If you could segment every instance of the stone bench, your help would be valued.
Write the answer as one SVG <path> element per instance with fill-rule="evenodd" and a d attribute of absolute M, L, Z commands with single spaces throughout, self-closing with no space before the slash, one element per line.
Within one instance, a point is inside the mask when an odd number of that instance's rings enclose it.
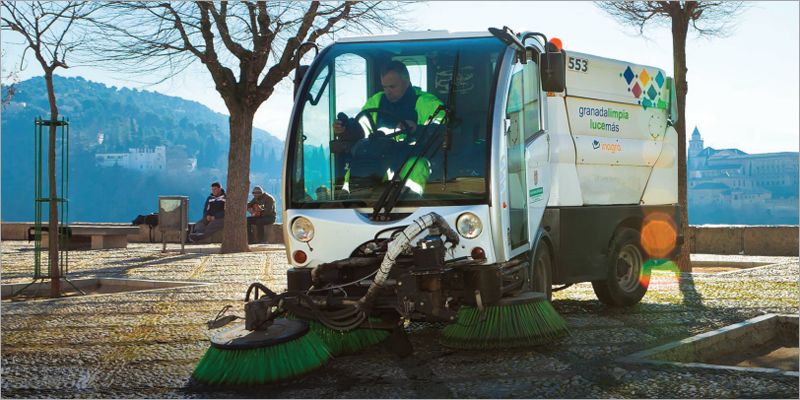
<path fill-rule="evenodd" d="M 70 248 L 74 247 L 73 242 L 77 245 L 81 243 L 85 243 L 88 237 L 91 241 L 91 249 L 126 248 L 128 243 L 128 235 L 137 235 L 140 231 L 139 227 L 133 226 L 102 226 L 78 225 L 68 227 L 70 235 Z M 42 248 L 49 248 L 49 243 L 48 233 L 43 226 L 42 237 Z"/>

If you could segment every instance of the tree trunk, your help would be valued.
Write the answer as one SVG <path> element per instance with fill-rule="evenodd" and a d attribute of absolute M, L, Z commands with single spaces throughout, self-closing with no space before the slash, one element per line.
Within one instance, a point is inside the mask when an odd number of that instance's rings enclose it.
<path fill-rule="evenodd" d="M 683 9 L 671 15 L 672 29 L 675 86 L 679 118 L 675 126 L 678 136 L 678 198 L 681 209 L 681 232 L 686 240 L 677 259 L 677 266 L 681 272 L 692 272 L 688 237 L 688 230 L 689 226 L 688 218 L 687 183 L 686 114 L 686 99 L 688 88 L 686 77 L 687 70 L 686 63 L 686 41 L 688 29 L 690 11 Z"/>
<path fill-rule="evenodd" d="M 255 111 L 247 108 L 236 109 L 229 107 L 231 114 L 229 121 L 230 125 L 230 141 L 226 195 L 226 206 L 221 253 L 246 252 L 250 250 L 247 240 L 246 205 L 248 200 L 250 185 L 249 177 L 250 167 L 250 154 L 252 138 L 252 125 Z"/>
<path fill-rule="evenodd" d="M 49 235 L 49 273 L 51 280 L 50 293 L 51 297 L 60 297 L 60 285 L 61 281 L 59 263 L 59 216 L 58 203 L 55 199 L 58 197 L 56 181 L 56 127 L 55 122 L 58 118 L 58 111 L 54 91 L 52 70 L 45 69 L 45 76 L 50 108 L 49 142 L 48 149 L 48 158 L 49 202 L 49 218 L 48 223 Z"/>

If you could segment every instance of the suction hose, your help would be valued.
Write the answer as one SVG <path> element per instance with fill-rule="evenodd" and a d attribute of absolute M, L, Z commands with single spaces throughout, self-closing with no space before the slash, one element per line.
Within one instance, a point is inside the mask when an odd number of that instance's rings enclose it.
<path fill-rule="evenodd" d="M 409 247 L 412 240 L 427 228 L 436 227 L 445 236 L 447 240 L 455 245 L 459 243 L 459 237 L 455 232 L 440 215 L 432 212 L 421 217 L 415 220 L 409 225 L 389 244 L 388 249 L 377 274 L 365 295 L 358 301 L 355 307 L 367 314 L 374 300 L 377 296 L 398 256 Z"/>

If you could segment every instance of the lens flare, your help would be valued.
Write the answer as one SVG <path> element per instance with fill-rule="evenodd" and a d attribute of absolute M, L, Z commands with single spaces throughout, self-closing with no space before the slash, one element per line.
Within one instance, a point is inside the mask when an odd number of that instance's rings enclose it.
<path fill-rule="evenodd" d="M 658 259 L 654 258 L 644 263 L 650 266 L 651 275 L 653 271 L 667 272 L 656 275 L 659 277 L 649 280 L 649 290 L 673 290 L 674 288 L 679 282 L 680 271 L 674 263 L 673 261 L 665 259 Z"/>
<path fill-rule="evenodd" d="M 651 258 L 660 258 L 665 257 L 671 253 L 677 246 L 677 233 L 676 224 L 668 214 L 657 212 L 647 216 L 644 221 L 642 231 L 642 239 L 641 243 L 643 248 Z"/>

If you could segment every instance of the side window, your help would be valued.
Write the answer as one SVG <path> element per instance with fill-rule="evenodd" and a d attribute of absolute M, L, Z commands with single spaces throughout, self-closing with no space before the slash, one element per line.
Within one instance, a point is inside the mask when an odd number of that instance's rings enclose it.
<path fill-rule="evenodd" d="M 295 160 L 298 176 L 303 176 L 303 180 L 294 182 L 293 196 L 295 201 L 310 201 L 314 199 L 309 196 L 319 185 L 330 185 L 330 171 L 329 142 L 332 134 L 330 112 L 331 83 L 329 66 L 325 66 L 316 77 L 310 89 L 307 101 L 304 105 L 301 125 L 298 137 L 297 155 Z"/>
<path fill-rule="evenodd" d="M 530 61 L 523 67 L 524 83 L 524 114 L 526 129 L 525 127 L 524 136 L 526 141 L 537 132 L 542 129 L 540 92 L 539 73 L 539 69 L 536 63 Z"/>
<path fill-rule="evenodd" d="M 332 100 L 331 113 L 332 120 L 337 119 L 339 114 L 343 113 L 350 118 L 354 118 L 360 113 L 368 98 L 368 64 L 366 59 L 359 55 L 351 53 L 338 55 L 335 59 L 335 71 L 334 88 L 335 96 Z M 323 186 L 318 186 L 314 188 L 318 201 L 325 201 L 337 198 L 344 184 L 345 176 L 348 170 L 349 154 L 340 149 L 331 154 L 330 166 L 333 177 L 332 181 Z"/>
<path fill-rule="evenodd" d="M 525 71 L 522 64 L 517 63 L 512 70 L 511 84 L 508 95 L 506 114 L 507 123 L 506 130 L 506 140 L 508 159 L 508 182 L 510 225 L 510 242 L 512 249 L 528 243 L 528 235 L 526 181 L 526 169 L 524 163 L 525 144 L 524 140 L 528 122 L 525 115 L 525 100 L 526 96 Z"/>
<path fill-rule="evenodd" d="M 348 53 L 336 57 L 335 66 L 335 103 L 336 114 L 343 112 L 352 118 L 360 112 L 367 100 L 367 61 L 362 57 L 355 54 Z M 332 118 L 336 118 L 335 114 Z"/>

